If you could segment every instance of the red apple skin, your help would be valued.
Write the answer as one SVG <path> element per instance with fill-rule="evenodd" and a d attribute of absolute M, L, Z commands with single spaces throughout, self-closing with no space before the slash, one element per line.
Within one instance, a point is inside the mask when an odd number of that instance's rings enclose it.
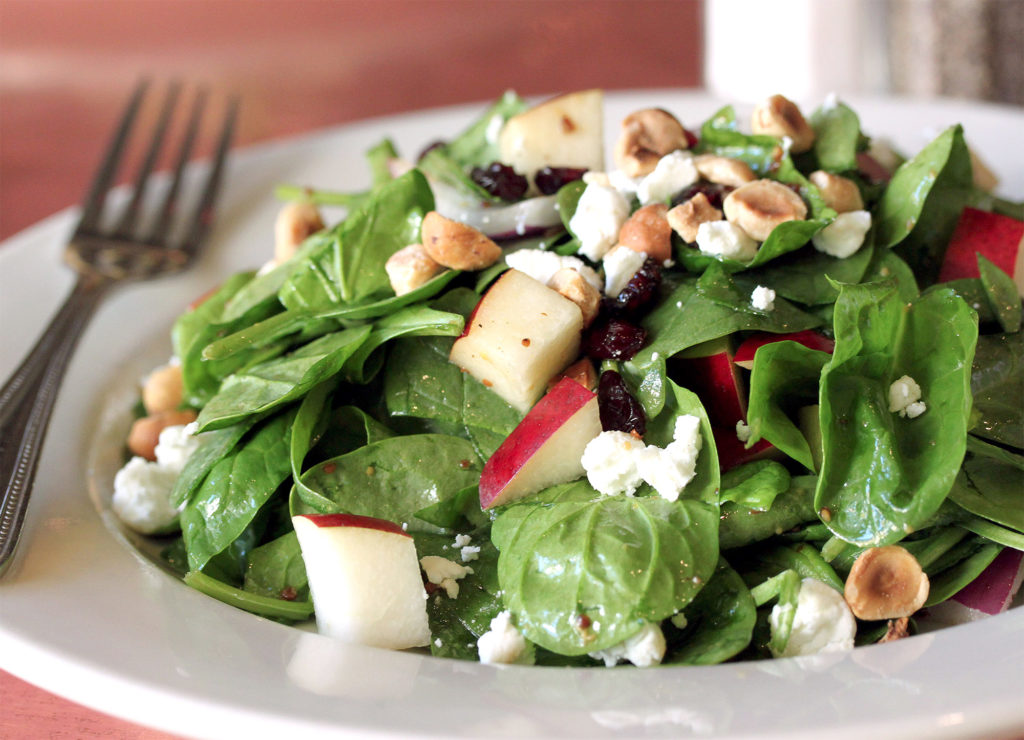
<path fill-rule="evenodd" d="M 1019 274 L 1018 259 L 1024 239 L 1024 222 L 1002 215 L 967 207 L 962 212 L 946 251 L 938 280 L 944 282 L 956 279 L 979 277 L 976 253 L 980 253 L 1019 283 L 1024 276 Z"/>
<path fill-rule="evenodd" d="M 731 428 L 713 427 L 712 431 L 715 440 L 719 461 L 720 470 L 724 472 L 739 465 L 756 460 L 779 457 L 780 455 L 777 449 L 766 440 L 762 439 L 756 443 L 749 449 L 745 449 L 745 444 L 737 438 L 735 426 Z"/>
<path fill-rule="evenodd" d="M 474 307 L 465 320 L 463 329 L 458 338 L 464 337 L 469 333 L 473 320 L 482 304 L 483 298 L 481 295 L 481 298 Z"/>
<path fill-rule="evenodd" d="M 702 402 L 713 427 L 734 428 L 737 421 L 746 419 L 746 389 L 734 363 L 732 352 L 722 351 L 707 356 L 684 358 L 673 360 L 673 374 L 679 384 L 698 395 Z"/>
<path fill-rule="evenodd" d="M 377 518 L 359 515 L 339 513 L 332 514 L 312 514 L 300 515 L 322 528 L 337 527 L 351 527 L 373 529 L 405 536 L 412 537 L 401 526 L 393 522 Z"/>
<path fill-rule="evenodd" d="M 783 334 L 759 333 L 752 335 L 741 343 L 735 352 L 734 359 L 735 364 L 748 370 L 752 369 L 756 352 L 761 346 L 780 341 L 795 341 L 810 349 L 826 352 L 830 354 L 834 351 L 835 341 L 813 330 L 805 330 L 798 332 Z"/>
<path fill-rule="evenodd" d="M 485 464 L 481 474 L 479 489 L 481 507 L 485 509 L 508 502 L 500 498 L 514 477 L 537 453 L 558 429 L 588 404 L 597 402 L 597 395 L 572 378 L 564 377 L 537 402 Z"/>
<path fill-rule="evenodd" d="M 1008 608 L 1016 592 L 1015 586 L 1020 586 L 1019 573 L 1024 564 L 1024 552 L 1007 548 L 1000 553 L 981 575 L 951 598 L 967 607 L 992 615 L 1002 613 Z"/>

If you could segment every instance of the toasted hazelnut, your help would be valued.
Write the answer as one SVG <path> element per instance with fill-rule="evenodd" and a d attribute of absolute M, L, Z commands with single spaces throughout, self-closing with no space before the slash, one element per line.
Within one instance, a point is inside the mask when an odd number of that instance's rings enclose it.
<path fill-rule="evenodd" d="M 162 412 L 175 410 L 181 405 L 183 398 L 183 374 L 181 365 L 167 365 L 153 371 L 146 379 L 142 388 L 142 401 L 147 413 L 151 415 Z"/>
<path fill-rule="evenodd" d="M 421 228 L 422 244 L 427 253 L 434 261 L 443 266 L 458 270 L 473 271 L 491 266 L 501 258 L 502 250 L 496 243 L 477 229 L 447 218 L 432 210 L 424 218 Z"/>
<path fill-rule="evenodd" d="M 598 375 L 592 361 L 588 358 L 584 357 L 571 365 L 558 374 L 549 382 L 548 387 L 549 390 L 555 386 L 561 379 L 567 377 L 577 382 L 589 390 L 596 391 L 598 380 Z"/>
<path fill-rule="evenodd" d="M 701 177 L 713 183 L 734 187 L 738 187 L 748 182 L 755 181 L 757 177 L 751 168 L 743 161 L 711 154 L 704 154 L 694 157 L 694 164 Z"/>
<path fill-rule="evenodd" d="M 696 241 L 697 231 L 702 223 L 722 220 L 723 214 L 719 209 L 714 207 L 703 193 L 697 193 L 692 198 L 668 211 L 667 216 L 667 221 L 672 229 L 681 236 L 684 241 L 691 243 Z"/>
<path fill-rule="evenodd" d="M 749 236 L 758 241 L 764 241 L 775 227 L 781 223 L 788 221 L 806 219 L 807 208 L 800 196 L 788 187 L 772 180 L 760 179 L 746 184 L 731 192 L 724 200 L 723 207 L 726 220 L 743 229 Z"/>
<path fill-rule="evenodd" d="M 660 263 L 664 263 L 672 257 L 671 235 L 672 229 L 667 219 L 668 207 L 662 203 L 656 203 L 639 208 L 625 221 L 618 234 L 618 244 L 646 254 Z"/>
<path fill-rule="evenodd" d="M 929 594 L 929 581 L 915 557 L 905 549 L 897 545 L 868 548 L 858 556 L 846 580 L 844 596 L 854 615 L 860 619 L 869 620 L 897 619 L 910 616 L 923 606 Z"/>
<path fill-rule="evenodd" d="M 287 204 L 279 211 L 275 224 L 275 243 L 274 258 L 277 263 L 283 263 L 292 256 L 304 240 L 312 234 L 324 228 L 324 223 L 317 209 L 312 203 L 305 201 L 295 201 Z"/>
<path fill-rule="evenodd" d="M 891 642 L 909 636 L 909 631 L 908 627 L 909 625 L 908 617 L 902 617 L 897 619 L 889 620 L 886 632 L 884 636 L 877 641 L 880 643 Z"/>
<path fill-rule="evenodd" d="M 137 419 L 133 424 L 128 435 L 127 444 L 129 451 L 133 454 L 151 461 L 156 461 L 155 449 L 159 439 L 160 432 L 166 427 L 190 424 L 197 419 L 196 412 L 189 410 L 184 411 L 166 411 Z"/>
<path fill-rule="evenodd" d="M 812 147 L 815 139 L 815 132 L 807 122 L 796 104 L 781 95 L 774 95 L 756 107 L 752 116 L 752 131 L 756 134 L 763 134 L 780 138 L 787 137 L 792 141 L 790 150 L 794 153 L 806 152 Z"/>
<path fill-rule="evenodd" d="M 431 257 L 421 244 L 413 244 L 399 250 L 390 256 L 385 264 L 385 270 L 396 296 L 400 296 L 410 292 L 421 286 L 445 269 Z"/>
<path fill-rule="evenodd" d="M 548 282 L 549 287 L 578 305 L 583 315 L 583 326 L 588 327 L 596 317 L 600 308 L 601 298 L 600 292 L 592 285 L 576 270 L 572 268 L 563 268 L 554 273 Z"/>
<path fill-rule="evenodd" d="M 614 160 L 617 166 L 630 177 L 637 177 L 648 174 L 653 170 L 661 157 L 675 150 L 689 148 L 684 126 L 670 113 L 660 108 L 651 108 L 637 111 L 627 116 L 622 122 L 622 131 L 613 151 Z"/>
<path fill-rule="evenodd" d="M 864 203 L 859 189 L 855 182 L 842 176 L 818 170 L 809 175 L 808 179 L 817 187 L 827 205 L 839 213 L 862 210 L 864 209 Z"/>

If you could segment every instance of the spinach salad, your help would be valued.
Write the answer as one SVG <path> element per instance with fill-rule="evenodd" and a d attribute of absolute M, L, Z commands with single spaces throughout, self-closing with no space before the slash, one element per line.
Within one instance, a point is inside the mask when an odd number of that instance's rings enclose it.
<path fill-rule="evenodd" d="M 314 619 L 314 599 L 293 517 L 344 514 L 386 520 L 410 535 L 423 571 L 430 652 L 440 657 L 547 665 L 704 664 L 843 649 L 915 633 L 929 614 L 1004 561 L 1018 568 L 1024 543 L 1024 356 L 1020 294 L 1002 259 L 1024 209 L 976 187 L 964 132 L 954 124 L 910 159 L 884 163 L 850 106 L 830 99 L 806 119 L 780 95 L 756 110 L 750 134 L 727 106 L 691 132 L 666 110 L 639 111 L 623 122 L 614 165 L 605 166 L 599 90 L 531 106 L 507 92 L 465 130 L 406 162 L 386 138 L 366 154 L 374 185 L 363 193 L 338 193 L 282 185 L 278 195 L 308 222 L 292 232 L 292 246 L 261 270 L 234 274 L 174 323 L 172 339 L 179 395 L 158 415 L 147 402 L 143 422 L 164 414 L 187 446 L 162 489 L 148 478 L 126 494 L 128 472 L 120 472 L 114 511 L 163 544 L 163 557 L 192 587 L 241 609 L 290 624 Z M 457 360 L 457 350 L 511 273 L 524 273 L 532 291 L 509 294 L 521 321 L 539 325 L 531 295 L 541 290 L 580 323 L 552 328 L 551 345 L 570 349 L 548 369 L 520 368 L 511 349 L 492 363 L 510 388 L 539 373 L 524 400 Z M 528 439 L 548 456 L 514 496 L 496 461 L 558 395 L 592 416 L 586 437 Z M 164 520 L 141 525 L 130 513 L 142 495 L 160 496 Z M 164 431 L 151 461 L 126 465 L 167 472 L 172 442 Z M 464 261 L 430 250 L 436 231 L 454 239 Z M 319 206 L 344 206 L 344 219 L 324 225 Z M 902 590 L 903 605 L 877 603 Z"/>

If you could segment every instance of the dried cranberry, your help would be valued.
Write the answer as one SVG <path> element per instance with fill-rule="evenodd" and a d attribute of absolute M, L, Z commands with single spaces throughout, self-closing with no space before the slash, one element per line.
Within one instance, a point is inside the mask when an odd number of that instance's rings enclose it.
<path fill-rule="evenodd" d="M 614 315 L 635 315 L 653 300 L 656 294 L 662 278 L 661 267 L 655 259 L 649 257 L 617 296 L 606 298 L 604 302 L 604 309 Z"/>
<path fill-rule="evenodd" d="M 683 131 L 687 141 L 688 149 L 692 150 L 696 147 L 699 142 L 698 136 L 688 129 L 684 127 Z"/>
<path fill-rule="evenodd" d="M 543 167 L 535 173 L 534 181 L 538 189 L 545 195 L 550 195 L 555 193 L 568 183 L 581 179 L 586 172 L 587 168 Z"/>
<path fill-rule="evenodd" d="M 436 149 L 446 146 L 446 142 L 442 140 L 436 140 L 424 148 L 418 155 L 417 162 L 421 161 L 428 153 Z"/>
<path fill-rule="evenodd" d="M 472 180 L 492 195 L 506 201 L 517 201 L 523 198 L 527 191 L 529 183 L 525 177 L 519 174 L 511 167 L 498 162 L 492 162 L 487 168 L 474 167 L 470 173 Z"/>
<path fill-rule="evenodd" d="M 583 338 L 583 352 L 592 358 L 626 360 L 631 359 L 642 347 L 646 338 L 645 330 L 621 318 L 612 318 L 592 325 Z"/>
<path fill-rule="evenodd" d="M 646 430 L 646 418 L 641 404 L 630 392 L 620 374 L 614 371 L 604 371 L 600 377 L 598 391 L 599 414 L 603 431 L 635 432 L 642 436 Z"/>
<path fill-rule="evenodd" d="M 703 181 L 699 181 L 681 191 L 672 198 L 671 205 L 675 206 L 686 202 L 699 193 L 703 193 L 713 207 L 721 209 L 723 201 L 726 195 L 734 189 L 729 186 Z"/>

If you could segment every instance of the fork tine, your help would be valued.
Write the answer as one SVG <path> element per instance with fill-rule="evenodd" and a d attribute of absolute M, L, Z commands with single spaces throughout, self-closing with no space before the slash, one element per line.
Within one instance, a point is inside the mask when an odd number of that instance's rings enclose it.
<path fill-rule="evenodd" d="M 146 190 L 148 181 L 154 167 L 165 138 L 169 122 L 171 118 L 181 86 L 179 82 L 170 82 L 154 133 L 144 160 L 138 170 L 135 181 L 132 198 L 122 215 L 120 222 L 114 232 L 117 237 L 127 238 L 131 236 Z"/>
<path fill-rule="evenodd" d="M 83 202 L 83 212 L 74 233 L 90 231 L 96 228 L 106 195 L 115 176 L 128 136 L 137 114 L 143 98 L 149 86 L 148 79 L 141 79 L 137 85 L 128 103 L 95 177 Z"/>
<path fill-rule="evenodd" d="M 233 135 L 239 104 L 238 96 L 233 95 L 229 100 L 215 155 L 203 191 L 192 218 L 192 225 L 180 246 L 183 251 L 191 255 L 195 253 L 212 225 L 214 204 L 218 194 L 225 164 Z"/>
<path fill-rule="evenodd" d="M 206 89 L 200 88 L 196 93 L 186 131 L 179 148 L 171 184 L 158 211 L 158 215 L 145 241 L 148 243 L 166 245 L 168 232 L 176 207 L 184 171 L 193 150 L 206 100 Z"/>

